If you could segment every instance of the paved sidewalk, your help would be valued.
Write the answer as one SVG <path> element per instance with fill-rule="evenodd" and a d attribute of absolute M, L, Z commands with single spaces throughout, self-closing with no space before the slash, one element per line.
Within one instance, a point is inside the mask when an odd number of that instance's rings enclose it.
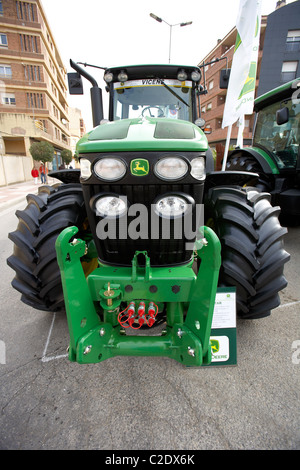
<path fill-rule="evenodd" d="M 26 198 L 27 194 L 37 194 L 39 187 L 43 185 L 40 181 L 36 186 L 32 180 L 27 182 L 22 182 L 6 186 L 0 187 L 0 212 L 6 209 L 23 201 L 26 202 Z M 59 181 L 54 178 L 48 177 L 48 184 L 51 185 Z"/>

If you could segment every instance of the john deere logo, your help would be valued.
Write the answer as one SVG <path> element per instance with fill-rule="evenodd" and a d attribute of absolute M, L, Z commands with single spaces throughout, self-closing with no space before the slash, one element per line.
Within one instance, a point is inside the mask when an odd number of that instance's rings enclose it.
<path fill-rule="evenodd" d="M 149 172 L 149 164 L 148 160 L 144 159 L 136 159 L 131 161 L 130 168 L 132 175 L 140 176 L 144 176 L 148 174 Z"/>
<path fill-rule="evenodd" d="M 214 339 L 212 339 L 210 340 L 211 344 L 211 349 L 213 353 L 215 353 L 219 352 L 220 346 L 219 341 Z"/>

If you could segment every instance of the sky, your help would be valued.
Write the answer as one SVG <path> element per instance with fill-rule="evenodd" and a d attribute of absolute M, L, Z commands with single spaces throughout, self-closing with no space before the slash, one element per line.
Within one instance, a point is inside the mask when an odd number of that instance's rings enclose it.
<path fill-rule="evenodd" d="M 170 30 L 172 31 L 171 50 L 171 63 L 176 64 L 197 65 L 210 51 L 235 25 L 239 6 L 239 0 L 126 0 L 41 0 L 42 5 L 59 52 L 68 72 L 74 72 L 69 63 L 70 58 L 76 62 L 81 62 L 105 67 L 136 64 L 168 63 L 169 57 Z M 90 101 L 90 83 L 84 79 L 84 95 L 75 96 L 68 95 L 69 106 L 81 109 L 87 130 L 92 129 L 92 121 Z M 103 70 L 87 67 L 86 69 L 97 81 L 102 90 L 104 102 L 104 118 L 108 116 L 107 94 L 104 88 Z M 262 0 L 262 15 L 268 15 L 275 10 L 276 0 Z M 159 23 L 149 16 L 153 13 L 169 23 Z M 180 27 L 178 23 L 193 21 L 191 25 Z M 178 25 L 171 28 L 167 25 Z M 287 0 L 287 4 L 294 0 Z"/>

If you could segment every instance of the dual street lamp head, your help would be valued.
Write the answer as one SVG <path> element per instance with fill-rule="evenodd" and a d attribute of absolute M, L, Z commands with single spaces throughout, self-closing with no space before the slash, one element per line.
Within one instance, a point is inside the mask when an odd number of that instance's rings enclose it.
<path fill-rule="evenodd" d="M 179 25 L 182 27 L 183 26 L 191 25 L 192 23 L 192 21 L 187 22 L 179 23 L 175 25 L 171 25 L 161 18 L 156 15 L 152 13 L 150 13 L 150 17 L 151 17 L 157 21 L 161 23 L 162 22 L 164 22 L 170 26 L 174 26 Z"/>
<path fill-rule="evenodd" d="M 175 24 L 172 25 L 167 22 L 163 19 L 152 13 L 150 13 L 150 17 L 157 21 L 161 23 L 162 22 L 166 23 L 170 28 L 170 32 L 169 47 L 169 62 L 170 64 L 171 50 L 171 45 L 172 31 L 172 27 L 175 26 L 180 25 L 181 27 L 191 25 L 192 23 L 192 21 Z"/>

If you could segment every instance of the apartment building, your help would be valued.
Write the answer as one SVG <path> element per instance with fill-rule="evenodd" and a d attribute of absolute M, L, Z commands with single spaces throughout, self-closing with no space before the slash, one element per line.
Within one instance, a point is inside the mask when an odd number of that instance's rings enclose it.
<path fill-rule="evenodd" d="M 53 161 L 48 167 L 55 169 L 59 167 L 61 163 L 60 153 L 64 149 L 71 149 L 69 125 L 69 113 L 67 100 L 66 69 L 62 61 L 40 0 L 17 1 L 13 0 L 0 0 L 0 186 L 16 182 L 30 180 L 30 174 L 33 164 L 29 150 L 32 142 L 45 140 L 51 143 L 55 149 Z"/>
<path fill-rule="evenodd" d="M 224 108 L 227 90 L 220 88 L 220 78 L 221 70 L 231 68 L 237 32 L 236 26 L 222 39 L 218 39 L 216 46 L 197 64 L 201 67 L 202 73 L 202 85 L 204 85 L 204 76 L 207 93 L 200 96 L 201 116 L 205 119 L 206 125 L 210 130 L 211 134 L 206 134 L 211 148 L 215 150 L 217 154 L 217 169 L 220 169 L 220 163 L 224 153 L 227 134 L 227 128 L 223 129 L 222 124 Z M 254 115 L 245 116 L 245 125 L 243 137 L 245 145 L 251 144 L 252 132 L 254 124 Z M 261 21 L 260 44 L 258 55 L 258 68 L 257 77 L 259 76 L 261 63 L 264 40 L 267 21 L 267 16 L 262 16 Z M 237 124 L 232 125 L 231 140 L 231 145 L 236 144 L 238 132 Z M 256 81 L 256 89 L 258 85 L 258 78 Z"/>
<path fill-rule="evenodd" d="M 283 0 L 279 0 L 277 4 L 276 10 L 268 16 L 260 74 L 257 95 L 259 96 L 270 90 L 279 86 L 300 76 L 300 0 L 288 4 Z"/>

